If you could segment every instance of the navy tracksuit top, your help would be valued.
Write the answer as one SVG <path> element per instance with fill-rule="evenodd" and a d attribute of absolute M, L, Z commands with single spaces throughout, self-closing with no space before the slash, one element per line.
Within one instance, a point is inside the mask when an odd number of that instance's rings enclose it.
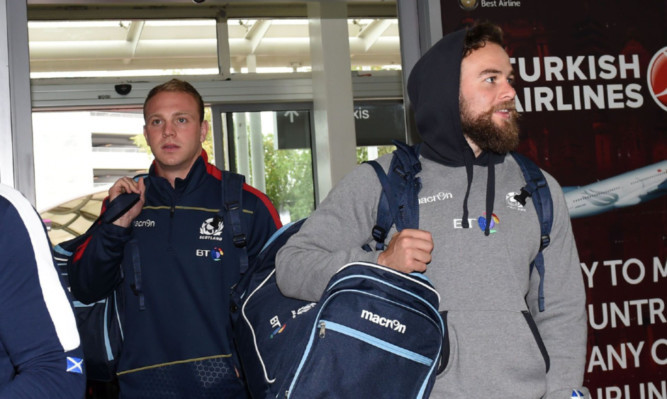
<path fill-rule="evenodd" d="M 79 398 L 83 396 L 86 382 L 82 367 L 82 350 L 69 298 L 62 286 L 52 257 L 50 244 L 41 219 L 28 200 L 17 191 L 0 183 L 0 295 L 0 398 L 45 398 L 62 399 Z"/>
<path fill-rule="evenodd" d="M 206 162 L 206 154 L 202 153 L 185 179 L 177 179 L 174 189 L 166 179 L 156 176 L 153 166 L 149 172 L 149 183 L 142 211 L 128 229 L 110 224 L 104 226 L 85 244 L 76 251 L 75 262 L 79 264 L 80 276 L 70 276 L 73 291 L 82 302 L 91 302 L 107 296 L 120 283 L 124 306 L 122 322 L 124 339 L 118 373 L 122 398 L 241 398 L 245 396 L 243 384 L 238 375 L 240 368 L 233 349 L 229 316 L 230 289 L 239 279 L 239 250 L 232 242 L 232 232 L 224 217 L 221 224 L 214 220 L 222 204 L 219 170 Z M 277 212 L 266 196 L 244 183 L 242 195 L 242 228 L 247 237 L 247 252 L 251 263 L 266 241 L 281 225 Z"/>

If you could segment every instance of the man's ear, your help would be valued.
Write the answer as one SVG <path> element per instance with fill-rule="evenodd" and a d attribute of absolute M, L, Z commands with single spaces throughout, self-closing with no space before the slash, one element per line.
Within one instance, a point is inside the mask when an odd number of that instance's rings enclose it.
<path fill-rule="evenodd" d="M 203 143 L 206 139 L 207 133 L 208 135 L 209 125 L 207 120 L 205 120 L 201 123 L 200 132 L 200 142 Z"/>

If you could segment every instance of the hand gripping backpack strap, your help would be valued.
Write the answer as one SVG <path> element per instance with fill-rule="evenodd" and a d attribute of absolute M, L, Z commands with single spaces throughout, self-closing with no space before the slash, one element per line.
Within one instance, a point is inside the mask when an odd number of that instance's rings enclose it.
<path fill-rule="evenodd" d="M 526 197 L 531 197 L 540 223 L 541 234 L 540 241 L 540 248 L 538 253 L 531 265 L 531 273 L 533 267 L 537 270 L 540 278 L 538 297 L 539 312 L 543 312 L 545 308 L 544 299 L 544 286 L 545 268 L 542 251 L 550 244 L 550 234 L 553 222 L 553 204 L 549 188 L 545 178 L 540 168 L 529 159 L 522 155 L 512 151 L 511 154 L 521 168 L 526 184 L 521 190 L 520 194 L 513 197 L 523 205 L 526 203 Z"/>
<path fill-rule="evenodd" d="M 134 193 L 126 193 L 118 195 L 114 200 L 108 202 L 105 210 L 90 226 L 84 233 L 72 239 L 56 245 L 55 250 L 60 252 L 64 255 L 68 257 L 72 256 L 74 251 L 90 237 L 99 227 L 102 223 L 112 223 L 124 214 L 139 201 L 141 195 Z"/>
<path fill-rule="evenodd" d="M 393 141 L 397 148 L 390 163 L 389 172 L 385 173 L 381 166 L 375 161 L 367 161 L 374 169 L 383 188 L 379 199 L 376 223 L 372 232 L 373 237 L 376 242 L 376 249 L 382 251 L 385 247 L 385 241 L 391 226 L 395 224 L 398 231 L 408 228 L 418 228 L 419 222 L 419 216 L 418 193 L 421 188 L 421 180 L 416 176 L 421 170 L 421 164 L 419 160 L 419 145 L 411 146 L 398 141 Z"/>
<path fill-rule="evenodd" d="M 242 199 L 243 185 L 245 181 L 245 177 L 239 174 L 227 171 L 223 171 L 221 182 L 221 186 L 223 205 L 223 210 L 228 216 L 227 222 L 232 229 L 233 244 L 242 251 L 239 260 L 240 266 L 239 270 L 242 275 L 248 270 L 247 237 L 242 228 Z"/>
<path fill-rule="evenodd" d="M 88 240 L 91 235 L 95 233 L 102 223 L 112 223 L 121 216 L 135 204 L 140 198 L 139 194 L 131 193 L 121 194 L 112 201 L 108 202 L 105 210 L 90 226 L 84 233 L 69 240 L 63 241 L 53 246 L 53 254 L 59 267 L 62 271 L 61 278 L 65 286 L 69 287 L 69 270 L 72 259 L 77 249 Z"/>

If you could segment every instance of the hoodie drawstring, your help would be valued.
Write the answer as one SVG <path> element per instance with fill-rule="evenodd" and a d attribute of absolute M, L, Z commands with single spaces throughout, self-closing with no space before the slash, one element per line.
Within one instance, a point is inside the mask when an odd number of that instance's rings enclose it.
<path fill-rule="evenodd" d="M 488 173 L 486 195 L 486 219 L 485 228 L 484 232 L 485 236 L 489 236 L 490 232 L 490 227 L 493 221 L 493 209 L 495 194 L 495 158 L 494 154 L 489 154 L 487 167 Z"/>
<path fill-rule="evenodd" d="M 469 222 L 468 200 L 472 182 L 473 178 L 473 161 L 474 155 L 471 149 L 468 147 L 464 149 L 464 164 L 466 169 L 467 181 L 467 186 L 465 195 L 463 203 L 462 227 L 466 229 L 470 227 Z"/>
<path fill-rule="evenodd" d="M 498 160 L 498 155 L 492 153 L 488 153 L 487 160 L 487 172 L 488 174 L 487 181 L 485 209 L 485 218 L 486 222 L 484 228 L 484 235 L 489 237 L 491 225 L 493 222 L 493 210 L 495 194 L 495 164 Z M 464 160 L 467 178 L 467 186 L 463 204 L 462 228 L 470 228 L 469 219 L 468 200 L 471 188 L 473 177 L 473 169 L 474 155 L 471 149 L 466 149 L 464 152 Z"/>

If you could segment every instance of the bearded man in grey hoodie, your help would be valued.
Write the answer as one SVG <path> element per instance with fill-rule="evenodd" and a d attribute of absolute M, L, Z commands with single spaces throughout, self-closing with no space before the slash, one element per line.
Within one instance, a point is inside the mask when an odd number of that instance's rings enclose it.
<path fill-rule="evenodd" d="M 484 23 L 446 35 L 417 62 L 409 77 L 408 90 L 422 143 L 420 150 L 422 188 L 418 197 L 438 199 L 433 201 L 419 201 L 419 229 L 391 230 L 389 246 L 385 250 L 363 251 L 362 246 L 373 241 L 372 230 L 375 225 L 381 186 L 373 169 L 367 165 L 361 165 L 339 182 L 302 227 L 277 254 L 276 273 L 278 284 L 284 295 L 317 302 L 331 277 L 344 264 L 355 261 L 375 262 L 402 272 L 421 272 L 427 276 L 441 295 L 440 311 L 446 316 L 450 349 L 445 371 L 437 377 L 431 397 L 452 399 L 487 398 L 533 398 L 566 399 L 590 396 L 582 384 L 585 364 L 587 323 L 583 281 L 567 208 L 559 185 L 553 177 L 545 173 L 553 201 L 553 224 L 550 244 L 543 252 L 546 274 L 544 285 L 545 310 L 540 312 L 537 305 L 539 276 L 528 267 L 540 249 L 540 230 L 538 218 L 531 200 L 524 206 L 511 199 L 525 183 L 520 167 L 507 152 L 517 149 L 519 138 L 512 65 L 504 48 L 500 27 Z M 387 170 L 392 157 L 388 154 L 377 161 Z"/>

